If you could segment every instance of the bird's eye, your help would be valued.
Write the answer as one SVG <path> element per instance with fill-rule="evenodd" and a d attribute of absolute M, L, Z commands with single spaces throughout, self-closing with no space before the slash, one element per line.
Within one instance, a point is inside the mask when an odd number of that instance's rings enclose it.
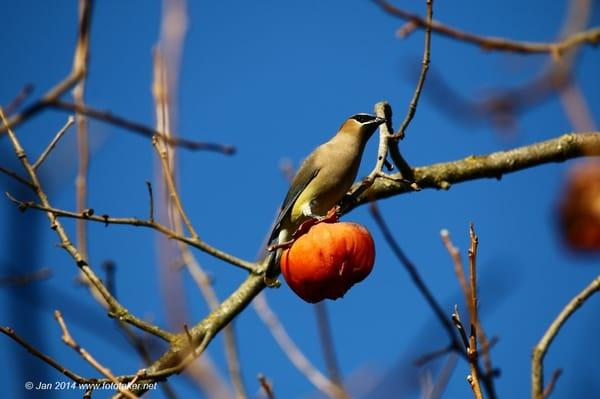
<path fill-rule="evenodd" d="M 363 123 L 365 123 L 374 120 L 375 118 L 374 116 L 367 114 L 358 114 L 351 117 L 351 119 L 353 119 L 357 121 L 362 124 Z"/>

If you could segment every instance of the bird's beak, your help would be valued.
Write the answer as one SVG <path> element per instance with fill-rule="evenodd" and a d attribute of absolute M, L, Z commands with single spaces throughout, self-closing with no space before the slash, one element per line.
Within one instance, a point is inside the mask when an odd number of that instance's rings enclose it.
<path fill-rule="evenodd" d="M 376 117 L 373 122 L 374 123 L 378 126 L 386 122 L 386 118 Z"/>

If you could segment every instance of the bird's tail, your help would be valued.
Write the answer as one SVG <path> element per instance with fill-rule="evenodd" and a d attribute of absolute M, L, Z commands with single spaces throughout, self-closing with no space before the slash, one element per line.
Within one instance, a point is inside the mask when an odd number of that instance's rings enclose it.
<path fill-rule="evenodd" d="M 264 261 L 266 264 L 265 275 L 264 280 L 266 285 L 270 287 L 279 285 L 278 284 L 277 278 L 280 272 L 280 261 L 283 249 L 276 249 L 278 250 L 271 251 L 267 254 Z M 285 229 L 278 232 L 274 231 L 271 235 L 269 242 L 269 246 L 275 243 L 281 243 L 286 241 L 289 239 L 287 231 Z"/>
<path fill-rule="evenodd" d="M 278 257 L 278 253 L 280 250 L 275 251 L 269 252 L 265 258 L 266 266 L 265 272 L 264 279 L 265 284 L 269 287 L 273 287 L 278 285 L 278 281 L 277 278 L 280 272 L 279 261 L 280 253 Z"/>

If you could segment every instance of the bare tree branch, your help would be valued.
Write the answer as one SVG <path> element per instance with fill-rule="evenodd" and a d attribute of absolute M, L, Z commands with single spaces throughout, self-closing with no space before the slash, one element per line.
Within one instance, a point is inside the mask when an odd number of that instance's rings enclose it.
<path fill-rule="evenodd" d="M 507 151 L 501 151 L 485 155 L 471 156 L 464 159 L 450 162 L 434 164 L 413 169 L 414 181 L 420 188 L 449 189 L 454 184 L 482 178 L 492 178 L 499 179 L 505 174 L 548 163 L 561 162 L 573 158 L 585 156 L 600 156 L 600 131 L 589 133 L 572 133 L 556 138 Z M 357 206 L 376 200 L 385 198 L 403 193 L 415 191 L 407 183 L 397 180 L 403 177 L 399 174 L 391 175 L 392 179 L 376 179 L 372 186 L 364 192 L 346 212 Z M 356 183 L 352 188 L 356 187 L 362 183 Z"/>
<path fill-rule="evenodd" d="M 171 146 L 175 146 L 191 150 L 203 150 L 221 153 L 227 155 L 233 155 L 236 151 L 235 146 L 213 143 L 203 142 L 184 138 L 168 137 L 162 132 L 138 122 L 132 121 L 108 111 L 101 110 L 87 106 L 82 106 L 59 99 L 55 99 L 46 104 L 47 107 L 70 112 L 76 112 L 86 116 L 115 126 L 120 127 L 148 138 L 158 136 Z"/>
<path fill-rule="evenodd" d="M 591 156 L 600 154 L 600 132 L 586 134 L 570 134 L 554 139 L 509 151 L 504 151 L 457 161 L 427 166 L 414 169 L 415 182 L 420 186 L 426 188 L 448 188 L 450 184 L 485 177 L 498 177 L 504 174 L 551 162 L 556 162 L 587 155 Z M 261 276 L 252 273 L 231 296 L 223 302 L 203 320 L 189 330 L 195 346 L 200 345 L 194 352 L 190 354 L 189 342 L 180 335 L 162 335 L 172 342 L 168 351 L 150 366 L 146 374 L 141 378 L 145 381 L 161 379 L 180 371 L 192 360 L 199 355 L 215 334 L 230 322 L 264 287 Z M 152 228 L 176 239 L 199 248 L 214 256 L 252 271 L 257 270 L 256 265 L 239 259 L 209 246 L 202 242 L 185 237 L 177 237 L 170 229 L 150 221 L 131 218 L 111 218 L 106 215 L 98 216 L 89 212 L 77 213 L 53 209 L 46 199 L 39 205 L 20 202 L 20 206 L 36 208 L 47 212 L 53 225 L 57 225 L 56 217 L 62 216 L 86 219 L 102 223 L 127 224 Z M 376 179 L 374 183 L 358 200 L 359 205 L 376 199 L 413 191 L 409 184 L 389 179 Z M 88 264 L 78 255 L 75 248 L 65 247 L 83 268 Z M 35 188 L 39 186 L 35 173 L 29 174 Z M 20 159 L 24 158 L 24 151 L 18 146 L 15 150 Z M 130 320 L 133 316 L 122 313 L 114 313 Z M 133 376 L 120 376 L 119 380 L 133 379 Z M 145 325 L 140 321 L 133 321 L 133 325 Z"/>
<path fill-rule="evenodd" d="M 157 326 L 142 320 L 134 316 L 122 305 L 116 300 L 90 266 L 87 260 L 72 243 L 62 225 L 55 215 L 51 212 L 46 212 L 52 229 L 56 232 L 61 241 L 61 246 L 74 260 L 76 264 L 99 292 L 107 303 L 110 316 L 129 323 L 141 329 L 168 341 L 172 340 L 173 334 L 163 330 Z M 33 185 L 34 190 L 42 205 L 47 208 L 52 208 L 49 200 L 40 182 L 36 172 L 29 161 L 24 150 L 12 129 L 8 127 L 7 132 L 17 157 L 21 162 L 27 173 Z M 0 107 L 0 117 L 6 127 L 7 121 L 3 111 Z"/>
<path fill-rule="evenodd" d="M 63 366 L 52 358 L 46 355 L 34 347 L 22 338 L 10 327 L 0 327 L 0 331 L 12 339 L 28 351 L 28 352 L 37 357 L 55 369 L 75 382 L 79 384 L 90 383 L 107 382 L 111 381 L 108 379 L 84 378 Z"/>
<path fill-rule="evenodd" d="M 543 392 L 543 396 L 544 398 L 548 398 L 552 393 L 555 387 L 558 380 L 562 374 L 562 369 L 558 368 L 560 369 L 557 369 L 552 373 L 550 381 L 545 388 Z"/>
<path fill-rule="evenodd" d="M 134 122 L 107 112 L 88 107 L 81 101 L 76 99 L 74 103 L 61 100 L 61 96 L 85 79 L 87 72 L 87 61 L 89 50 L 89 36 L 93 4 L 94 0 L 80 0 L 80 13 L 77 42 L 74 54 L 74 60 L 72 69 L 68 76 L 47 92 L 44 96 L 28 106 L 21 112 L 10 117 L 6 126 L 0 126 L 0 138 L 5 133 L 8 127 L 13 128 L 35 116 L 44 109 L 53 108 L 77 113 L 115 125 L 150 138 L 155 135 L 162 136 L 169 145 L 181 147 L 192 150 L 204 150 L 217 152 L 230 155 L 235 153 L 235 146 L 200 142 L 188 139 L 166 138 L 163 133 L 142 124 Z"/>
<path fill-rule="evenodd" d="M 272 387 L 270 383 L 264 375 L 260 374 L 259 373 L 258 378 L 259 382 L 264 391 L 267 396 L 268 399 L 275 399 L 274 393 Z"/>
<path fill-rule="evenodd" d="M 11 117 L 6 124 L 0 127 L 0 137 L 10 128 L 14 128 L 19 124 L 29 119 L 47 107 L 49 103 L 57 99 L 84 78 L 86 73 L 83 64 L 74 61 L 72 69 L 68 76 L 47 92 L 43 97 L 27 107 L 21 112 Z M 89 35 L 91 23 L 93 0 L 82 0 L 80 4 L 80 15 L 78 29 L 77 42 L 74 54 L 81 53 L 81 48 L 86 49 L 89 45 Z"/>
<path fill-rule="evenodd" d="M 273 311 L 269 307 L 264 294 L 260 294 L 253 303 L 254 308 L 261 319 L 267 326 L 280 347 L 292 363 L 315 387 L 328 396 L 332 398 L 348 398 L 347 393 L 339 386 L 322 374 L 305 356 L 289 336 L 277 317 Z"/>
<path fill-rule="evenodd" d="M 470 318 L 470 333 L 468 339 L 458 311 L 458 306 L 455 305 L 455 309 L 452 318 L 462 338 L 463 344 L 466 350 L 467 358 L 470 368 L 470 373 L 467 379 L 472 389 L 476 399 L 483 399 L 480 382 L 486 376 L 482 376 L 479 366 L 478 345 L 477 341 L 478 335 L 477 331 L 480 324 L 478 319 L 477 304 L 476 273 L 476 264 L 475 259 L 478 240 L 471 225 L 470 237 L 471 239 L 471 246 L 469 251 L 470 267 L 470 275 L 468 284 L 465 274 L 463 263 L 458 250 L 451 241 L 447 230 L 442 230 L 441 235 L 444 243 L 453 260 L 456 274 L 461 286 L 469 312 Z M 492 375 L 487 375 L 487 384 L 493 389 L 493 384 Z"/>
<path fill-rule="evenodd" d="M 427 0 L 426 2 L 427 8 L 426 17 L 424 53 L 423 54 L 421 70 L 413 97 L 410 102 L 408 111 L 400 127 L 395 135 L 395 137 L 402 139 L 405 135 L 405 131 L 415 115 L 422 89 L 428 72 L 430 61 L 431 28 L 431 24 L 433 16 L 433 0 Z"/>
<path fill-rule="evenodd" d="M 48 268 L 42 268 L 32 272 L 24 274 L 12 275 L 4 276 L 0 276 L 0 288 L 8 286 L 17 286 L 26 285 L 36 281 L 40 281 L 49 279 L 52 275 L 52 269 Z"/>
<path fill-rule="evenodd" d="M 45 160 L 49 154 L 55 147 L 58 142 L 66 132 L 73 124 L 75 120 L 72 116 L 69 116 L 65 125 L 59 131 L 54 138 L 48 145 L 36 161 L 32 165 L 33 170 L 37 170 L 40 166 Z"/>
<path fill-rule="evenodd" d="M 374 0 L 383 10 L 392 15 L 411 22 L 413 26 L 421 28 L 430 28 L 437 33 L 457 40 L 476 45 L 483 49 L 488 51 L 492 50 L 513 52 L 525 54 L 549 54 L 558 59 L 562 53 L 571 48 L 585 44 L 592 45 L 596 45 L 600 40 L 600 28 L 594 28 L 586 31 L 575 33 L 560 41 L 553 43 L 527 42 L 515 41 L 502 38 L 481 36 L 445 25 L 437 21 L 432 21 L 429 25 L 425 19 L 417 15 L 396 7 L 384 0 Z"/>
<path fill-rule="evenodd" d="M 346 392 L 341 375 L 334 346 L 334 340 L 331 331 L 331 325 L 329 319 L 329 315 L 326 303 L 323 301 L 316 303 L 313 307 L 315 312 L 321 347 L 330 380 L 343 391 Z"/>
<path fill-rule="evenodd" d="M 135 399 L 139 398 L 126 388 L 123 388 L 115 375 L 106 367 L 102 365 L 84 348 L 79 345 L 72 337 L 68 329 L 60 311 L 56 310 L 54 316 L 60 327 L 63 335 L 62 339 L 65 344 L 70 347 L 80 355 L 97 370 L 104 375 L 113 383 L 117 385 L 119 392 L 131 399 Z"/>
<path fill-rule="evenodd" d="M 51 213 L 57 217 L 64 217 L 78 219 L 83 219 L 94 222 L 102 223 L 106 225 L 114 224 L 119 225 L 127 225 L 151 228 L 163 234 L 169 238 L 182 242 L 201 250 L 219 259 L 252 273 L 257 273 L 257 265 L 251 262 L 240 259 L 207 244 L 198 238 L 194 239 L 189 237 L 178 234 L 164 225 L 153 221 L 135 218 L 119 218 L 111 217 L 106 214 L 96 215 L 94 209 L 88 209 L 81 213 L 68 211 L 43 205 L 30 201 L 22 201 L 13 197 L 8 193 L 6 193 L 8 198 L 16 204 L 22 210 L 29 208 Z"/>
<path fill-rule="evenodd" d="M 549 347 L 560 330 L 571 316 L 594 294 L 600 290 L 600 274 L 567 304 L 552 323 L 535 347 L 533 351 L 532 362 L 532 372 L 531 376 L 532 382 L 532 399 L 544 399 L 543 361 Z"/>

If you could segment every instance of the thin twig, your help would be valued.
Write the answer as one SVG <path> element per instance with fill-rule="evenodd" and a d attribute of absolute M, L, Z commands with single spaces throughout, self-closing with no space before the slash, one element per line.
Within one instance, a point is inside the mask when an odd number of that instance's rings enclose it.
<path fill-rule="evenodd" d="M 440 233 L 441 238 L 447 250 L 451 256 L 454 266 L 454 270 L 462 290 L 463 294 L 465 298 L 465 303 L 468 307 L 470 313 L 471 313 L 470 288 L 467 282 L 459 250 L 453 244 L 450 237 L 448 230 L 444 229 Z"/>
<path fill-rule="evenodd" d="M 149 197 L 149 217 L 148 221 L 152 223 L 154 223 L 154 201 L 152 185 L 150 181 L 146 181 L 147 188 Z"/>
<path fill-rule="evenodd" d="M 486 88 L 487 95 L 477 95 L 476 99 L 471 100 L 463 98 L 438 76 L 430 74 L 429 79 L 436 79 L 429 92 L 432 104 L 437 106 L 450 117 L 468 123 L 480 120 L 488 121 L 493 125 L 497 126 L 505 132 L 515 130 L 516 117 L 520 114 L 547 100 L 557 92 L 563 100 L 568 94 L 573 92 L 572 88 L 576 85 L 573 79 L 573 69 L 580 47 L 574 47 L 562 54 L 560 60 L 551 59 L 546 62 L 538 73 L 529 81 L 516 87 L 507 88 Z M 558 37 L 563 38 L 583 30 L 588 25 L 593 6 L 593 2 L 589 0 L 574 0 L 568 2 L 568 9 Z M 581 104 L 570 104 L 566 112 L 569 117 L 574 114 L 586 118 L 585 102 Z M 591 124 L 584 128 L 579 125 L 573 125 L 575 130 L 584 131 L 597 130 Z"/>
<path fill-rule="evenodd" d="M 565 111 L 565 113 L 574 129 L 579 130 L 595 130 L 598 126 L 588 104 L 578 83 L 572 79 L 565 85 L 564 89 L 560 91 L 559 96 L 561 104 Z"/>
<path fill-rule="evenodd" d="M 437 380 L 430 394 L 426 399 L 437 399 L 441 398 L 444 391 L 456 367 L 457 362 L 458 358 L 458 354 L 452 352 L 448 357 L 446 362 L 441 371 L 439 372 Z"/>
<path fill-rule="evenodd" d="M 235 153 L 235 146 L 210 143 L 205 143 L 187 139 L 176 138 L 168 139 L 161 132 L 139 123 L 130 121 L 126 119 L 107 112 L 88 107 L 79 102 L 72 103 L 59 99 L 62 95 L 79 83 L 86 76 L 85 59 L 80 56 L 88 53 L 89 45 L 89 37 L 93 0 L 82 0 L 80 4 L 80 14 L 77 41 L 72 69 L 68 76 L 54 86 L 39 99 L 27 107 L 21 112 L 12 116 L 6 126 L 0 126 L 0 138 L 9 127 L 14 128 L 18 125 L 33 117 L 43 110 L 49 108 L 53 108 L 73 112 L 106 122 L 149 137 L 156 135 L 163 136 L 169 145 L 181 147 L 192 150 L 204 150 L 217 152 L 230 155 Z"/>
<path fill-rule="evenodd" d="M 454 309 L 454 313 L 453 311 L 451 318 L 458 332 L 464 347 L 468 348 L 470 344 L 467 335 L 466 330 L 460 318 L 460 316 L 458 311 L 458 307 L 455 303 Z"/>
<path fill-rule="evenodd" d="M 204 142 L 183 138 L 167 137 L 164 132 L 160 131 L 148 126 L 125 118 L 107 111 L 100 110 L 87 106 L 83 107 L 69 102 L 58 99 L 54 99 L 45 106 L 52 108 L 65 111 L 78 113 L 86 116 L 124 129 L 141 135 L 148 138 L 152 138 L 154 136 L 158 136 L 171 146 L 181 147 L 190 150 L 199 150 L 210 151 L 220 153 L 227 155 L 232 155 L 236 153 L 236 148 L 232 145 Z"/>
<path fill-rule="evenodd" d="M 193 339 L 190 332 L 188 327 L 187 324 L 184 324 L 183 326 L 186 337 L 190 346 L 190 349 L 194 349 Z"/>
<path fill-rule="evenodd" d="M 267 399 L 275 399 L 275 397 L 271 384 L 263 374 L 259 374 L 258 377 L 259 382 L 265 393 L 267 397 Z"/>
<path fill-rule="evenodd" d="M 253 307 L 261 319 L 267 326 L 280 347 L 292 363 L 315 387 L 328 396 L 334 398 L 345 397 L 343 392 L 335 383 L 330 380 L 318 370 L 314 366 L 304 355 L 289 336 L 275 314 L 270 308 L 267 302 L 264 294 L 259 294 L 253 302 Z"/>
<path fill-rule="evenodd" d="M 418 367 L 422 367 L 423 366 L 431 361 L 456 350 L 456 348 L 452 345 L 448 345 L 444 347 L 433 351 L 432 351 L 421 356 L 413 361 L 413 364 Z"/>
<path fill-rule="evenodd" d="M 191 253 L 188 247 L 181 245 L 180 249 L 186 268 L 199 288 L 211 311 L 217 309 L 219 305 L 219 300 L 208 276 L 197 260 Z M 241 369 L 234 327 L 232 322 L 223 328 L 225 351 L 228 369 L 230 376 L 238 397 L 246 397 L 244 382 L 241 373 Z"/>
<path fill-rule="evenodd" d="M 47 107 L 53 101 L 69 90 L 81 80 L 85 77 L 85 71 L 80 63 L 74 63 L 68 76 L 47 92 L 43 97 L 27 107 L 21 112 L 13 116 L 2 126 L 0 126 L 0 136 L 10 128 L 14 128 L 19 124 L 29 119 Z M 80 3 L 80 14 L 75 54 L 81 52 L 80 47 L 89 47 L 89 36 L 91 21 L 93 0 L 82 0 Z"/>
<path fill-rule="evenodd" d="M 154 54 L 154 75 L 152 85 L 152 91 L 155 102 L 156 129 L 163 133 L 164 140 L 157 140 L 157 136 L 153 136 L 153 143 L 159 154 L 162 168 L 162 178 L 166 185 L 166 209 L 171 227 L 179 235 L 184 235 L 184 223 L 192 236 L 198 240 L 197 234 L 182 207 L 180 196 L 176 189 L 176 171 L 177 151 L 175 147 L 163 145 L 159 152 L 159 145 L 170 140 L 177 139 L 177 95 L 173 93 L 177 88 L 179 65 L 187 22 L 185 2 L 178 1 L 165 4 L 162 20 L 161 37 Z M 229 323 L 223 329 L 225 351 L 227 364 L 236 399 L 246 399 L 247 395 L 243 381 L 233 323 Z M 188 246 L 179 241 L 178 246 L 183 262 L 194 278 L 211 311 L 218 307 L 219 301 L 208 277 Z M 208 389 L 208 385 L 217 385 L 215 379 L 205 377 L 206 371 L 198 369 L 202 376 L 196 380 Z M 182 308 L 177 302 L 177 295 L 167 295 L 167 307 Z M 202 360 L 205 368 L 215 375 L 214 367 L 210 362 Z M 160 248 L 167 251 L 169 246 L 165 245 Z M 205 334 L 205 340 L 210 339 L 210 334 Z M 166 279 L 162 284 L 169 285 Z M 184 296 L 179 296 L 182 302 Z"/>
<path fill-rule="evenodd" d="M 29 208 L 50 213 L 57 217 L 65 217 L 69 218 L 82 219 L 107 225 L 113 224 L 120 225 L 127 225 L 150 228 L 160 232 L 169 238 L 180 241 L 203 251 L 215 257 L 233 265 L 255 274 L 257 273 L 257 267 L 255 263 L 250 262 L 240 259 L 207 244 L 201 240 L 179 235 L 174 231 L 159 223 L 137 218 L 115 218 L 105 214 L 98 215 L 93 212 L 85 212 L 79 213 L 46 206 L 30 201 L 21 201 L 6 193 L 7 197 L 17 205 L 21 209 Z"/>
<path fill-rule="evenodd" d="M 108 378 L 86 378 L 82 377 L 70 370 L 66 368 L 53 359 L 37 349 L 22 338 L 10 327 L 4 327 L 0 326 L 0 332 L 6 335 L 12 339 L 33 355 L 46 363 L 78 384 L 95 384 L 108 383 L 113 382 Z M 122 382 L 129 382 L 136 378 L 140 378 L 140 373 L 136 373 L 135 375 L 125 375 L 116 377 L 117 381 Z M 149 373 L 144 373 L 143 376 L 148 378 L 157 380 L 161 379 L 161 375 L 153 375 Z"/>
<path fill-rule="evenodd" d="M 169 162 L 167 154 L 167 149 L 159 143 L 159 140 L 156 136 L 151 140 L 161 161 L 163 170 L 163 175 L 168 188 L 170 197 L 179 213 L 180 216 L 193 239 L 198 239 L 198 235 L 194 227 L 183 208 L 181 200 L 174 181 L 173 173 L 169 165 Z"/>
<path fill-rule="evenodd" d="M 427 12 L 426 10 L 425 42 L 421 69 L 417 84 L 406 115 L 398 130 L 393 137 L 397 139 L 403 139 L 405 136 L 405 132 L 415 114 L 418 104 L 420 96 L 427 74 L 429 68 L 430 60 L 431 28 L 431 24 L 433 16 L 433 0 L 426 0 Z"/>
<path fill-rule="evenodd" d="M 413 264 L 408 258 L 397 242 L 394 238 L 385 221 L 378 209 L 376 202 L 373 202 L 369 208 L 371 214 L 382 233 L 386 241 L 396 256 L 409 274 L 410 277 L 431 308 L 446 331 L 453 347 L 458 347 L 458 344 L 452 323 L 448 319 L 445 312 L 434 297 L 418 272 L 417 268 Z"/>
<path fill-rule="evenodd" d="M 148 366 L 152 364 L 153 359 L 148 350 L 144 337 L 134 331 L 130 325 L 120 321 L 118 321 L 118 326 L 119 326 L 129 342 L 138 353 L 145 365 Z M 114 289 L 114 277 L 115 263 L 108 261 L 103 264 L 107 274 L 107 287 L 112 294 L 116 296 Z M 177 395 L 167 381 L 163 381 L 160 386 L 167 398 L 172 399 L 176 399 Z M 141 375 L 138 372 L 138 377 Z M 117 377 L 120 379 L 123 377 Z"/>
<path fill-rule="evenodd" d="M 513 52 L 524 54 L 549 54 L 555 57 L 559 57 L 564 52 L 569 49 L 583 44 L 594 45 L 600 42 L 600 28 L 593 28 L 589 30 L 573 34 L 560 41 L 552 43 L 514 41 L 502 38 L 480 36 L 472 33 L 463 31 L 443 24 L 437 21 L 433 21 L 428 24 L 426 20 L 417 15 L 396 7 L 384 0 L 375 0 L 373 1 L 388 13 L 397 17 L 410 21 L 420 28 L 430 27 L 432 31 L 442 35 L 468 43 L 474 44 L 487 51 L 493 50 Z"/>
<path fill-rule="evenodd" d="M 332 335 L 327 308 L 325 302 L 319 302 L 313 306 L 315 311 L 321 346 L 323 353 L 330 380 L 339 387 L 340 390 L 344 392 L 344 397 L 348 397 L 347 393 L 343 384 L 334 346 L 334 341 Z"/>
<path fill-rule="evenodd" d="M 114 262 L 110 260 L 102 262 L 102 267 L 105 273 L 105 284 L 108 290 L 115 298 L 117 297 L 115 288 L 116 286 L 115 282 L 116 266 Z"/>
<path fill-rule="evenodd" d="M 237 396 L 237 398 L 247 398 L 246 390 L 241 371 L 241 365 L 239 357 L 238 345 L 236 340 L 235 331 L 233 323 L 230 323 L 223 328 L 225 352 L 227 365 L 229 374 Z"/>
<path fill-rule="evenodd" d="M 65 344 L 70 347 L 81 356 L 98 371 L 105 376 L 118 387 L 119 392 L 131 399 L 137 399 L 138 397 L 126 388 L 122 386 L 115 375 L 107 368 L 103 366 L 85 349 L 80 346 L 72 337 L 68 329 L 60 311 L 55 310 L 54 315 L 62 331 L 62 339 Z"/>
<path fill-rule="evenodd" d="M 594 294 L 600 290 L 600 274 L 594 280 L 572 299 L 563 309 L 549 327 L 533 350 L 532 363 L 532 372 L 531 376 L 532 382 L 532 399 L 544 399 L 543 361 L 550 345 L 560 330 L 569 318 Z"/>
<path fill-rule="evenodd" d="M 109 306 L 109 315 L 123 321 L 125 321 L 139 328 L 168 341 L 174 336 L 170 333 L 161 329 L 157 326 L 142 320 L 134 316 L 112 296 L 100 279 L 95 273 L 77 248 L 71 242 L 64 228 L 57 218 L 55 214 L 51 212 L 46 212 L 51 227 L 57 234 L 61 241 L 61 247 L 66 250 L 86 276 L 92 283 L 102 296 Z M 7 132 L 17 157 L 21 162 L 30 178 L 37 196 L 43 207 L 48 208 L 52 207 L 35 171 L 30 163 L 24 150 L 12 129 L 8 127 Z M 2 109 L 0 107 L 0 117 L 6 127 L 7 121 Z"/>
<path fill-rule="evenodd" d="M 470 247 L 468 252 L 469 264 L 469 291 L 470 295 L 469 300 L 469 307 L 471 312 L 471 320 L 477 329 L 479 326 L 477 295 L 477 285 L 476 262 L 478 243 L 478 238 L 475 232 L 473 223 L 469 224 Z"/>
<path fill-rule="evenodd" d="M 21 176 L 15 172 L 9 169 L 0 166 L 0 172 L 3 173 L 19 182 L 20 183 L 25 185 L 32 189 L 34 188 L 33 184 L 25 178 Z"/>
<path fill-rule="evenodd" d="M 543 395 L 544 399 L 549 397 L 552 393 L 555 387 L 558 380 L 562 374 L 563 370 L 559 368 L 552 373 L 550 381 L 544 390 Z"/>
<path fill-rule="evenodd" d="M 0 276 L 0 288 L 8 286 L 20 286 L 29 284 L 32 282 L 45 280 L 49 279 L 52 275 L 52 269 L 48 268 L 42 268 L 32 272 L 24 274 L 13 275 L 5 276 L 4 277 Z"/>
<path fill-rule="evenodd" d="M 485 372 L 488 376 L 492 376 L 494 371 L 491 359 L 490 350 L 492 345 L 488 339 L 479 317 L 477 294 L 477 275 L 476 268 L 477 252 L 479 240 L 474 228 L 474 224 L 470 223 L 469 227 L 470 247 L 468 252 L 470 275 L 470 294 L 471 292 L 470 307 L 473 312 L 472 320 L 476 334 L 476 338 L 480 341 L 481 352 L 483 360 Z"/>
<path fill-rule="evenodd" d="M 371 173 L 358 184 L 351 188 L 349 196 L 352 200 L 347 203 L 349 205 L 365 191 L 375 183 L 376 179 L 381 179 L 395 181 L 399 183 L 404 183 L 413 190 L 419 191 L 420 187 L 412 180 L 412 170 L 400 153 L 398 145 L 398 140 L 404 138 L 405 132 L 415 114 L 419 99 L 429 67 L 430 57 L 431 29 L 427 28 L 425 33 L 424 46 L 424 50 L 420 75 L 411 101 L 408 108 L 407 114 L 397 133 L 393 135 L 392 118 L 392 107 L 385 101 L 378 102 L 375 106 L 375 112 L 377 116 L 386 120 L 379 128 L 379 145 L 376 163 Z M 386 166 L 391 170 L 391 165 L 387 159 L 389 153 L 394 163 L 400 172 L 400 176 L 390 176 L 383 171 L 383 167 Z M 428 21 L 431 21 L 433 13 L 433 0 L 426 0 Z"/>
<path fill-rule="evenodd" d="M 36 171 L 39 167 L 45 160 L 50 153 L 55 147 L 58 142 L 66 132 L 73 124 L 75 121 L 73 116 L 69 116 L 64 126 L 59 131 L 41 154 L 37 160 L 32 164 L 32 168 Z"/>
<path fill-rule="evenodd" d="M 70 379 L 79 384 L 90 383 L 97 383 L 102 381 L 109 382 L 109 379 L 84 378 L 63 366 L 55 360 L 37 349 L 30 344 L 18 335 L 12 328 L 0 326 L 0 331 L 12 339 L 33 355 L 46 363 Z"/>
<path fill-rule="evenodd" d="M 472 389 L 476 399 L 483 399 L 480 381 L 482 378 L 478 363 L 478 342 L 477 344 L 479 320 L 478 322 L 477 303 L 476 270 L 476 253 L 478 240 L 471 223 L 470 230 L 471 245 L 469 252 L 470 276 L 468 282 L 465 276 L 464 267 L 458 250 L 451 241 L 447 230 L 442 230 L 441 236 L 444 243 L 453 260 L 455 271 L 463 292 L 469 313 L 470 319 L 470 333 L 468 337 L 459 316 L 458 308 L 455 304 L 455 310 L 452 317 L 463 341 L 464 348 L 465 347 L 470 368 L 470 374 L 467 379 Z M 486 386 L 493 387 L 493 375 L 486 375 Z"/>
<path fill-rule="evenodd" d="M 457 306 L 455 304 L 455 309 L 452 315 L 452 319 L 461 336 L 464 345 L 467 351 L 467 358 L 470 369 L 470 373 L 467 377 L 467 381 L 471 388 L 476 399 L 483 399 L 480 383 L 480 379 L 477 354 L 475 334 L 471 334 L 469 338 L 468 338 L 463 324 L 460 319 Z"/>
<path fill-rule="evenodd" d="M 88 193 L 87 186 L 87 179 L 89 167 L 89 154 L 87 121 L 84 115 L 76 113 L 77 131 L 78 165 L 77 175 L 75 179 L 75 196 L 76 208 L 78 212 L 82 212 L 86 207 Z M 84 36 L 79 36 L 76 46 L 73 62 L 73 70 L 78 70 L 82 71 L 82 75 L 72 91 L 72 95 L 76 104 L 81 107 L 85 107 L 84 97 L 85 95 L 85 85 L 87 76 L 89 57 L 89 32 Z M 88 259 L 87 224 L 82 220 L 76 220 L 76 238 L 77 246 L 83 257 Z M 102 297 L 94 288 L 90 281 L 86 280 L 85 276 L 81 273 L 82 281 L 84 281 L 95 298 L 102 303 Z M 88 0 L 80 0 L 80 25 L 83 21 L 84 16 L 84 3 Z"/>
<path fill-rule="evenodd" d="M 30 83 L 24 85 L 15 97 L 10 102 L 5 108 L 6 115 L 10 115 L 21 106 L 21 105 L 29 96 L 33 92 L 34 86 Z"/>

